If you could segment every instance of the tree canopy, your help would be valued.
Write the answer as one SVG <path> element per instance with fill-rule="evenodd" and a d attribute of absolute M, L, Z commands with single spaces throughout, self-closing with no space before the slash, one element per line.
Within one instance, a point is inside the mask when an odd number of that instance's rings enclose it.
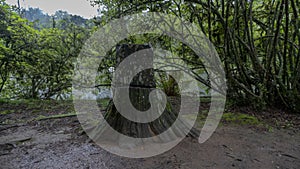
<path fill-rule="evenodd" d="M 73 67 L 73 62 L 76 58 L 79 52 L 81 47 L 88 35 L 92 26 L 84 19 L 78 16 L 72 16 L 65 12 L 59 11 L 53 16 L 55 20 L 51 20 L 48 15 L 44 14 L 38 9 L 23 10 L 23 15 L 34 22 L 32 22 L 20 16 L 13 7 L 8 6 L 4 1 L 1 1 L 0 12 L 1 21 L 0 22 L 1 31 L 0 36 L 0 74 L 1 78 L 0 83 L 0 96 L 4 98 L 39 98 L 46 99 L 63 97 L 70 94 L 71 78 Z M 48 26 L 53 24 L 57 26 Z"/>

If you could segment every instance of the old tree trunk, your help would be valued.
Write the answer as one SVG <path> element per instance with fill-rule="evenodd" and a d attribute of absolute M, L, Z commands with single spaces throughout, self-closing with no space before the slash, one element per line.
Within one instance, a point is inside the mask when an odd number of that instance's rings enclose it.
<path fill-rule="evenodd" d="M 151 137 L 156 136 L 168 130 L 176 120 L 179 112 L 179 110 L 174 108 L 168 99 L 167 99 L 164 111 L 155 120 L 145 123 L 141 123 L 129 120 L 120 113 L 117 109 L 115 104 L 113 100 L 111 100 L 108 106 L 104 115 L 104 119 L 109 125 L 112 128 L 119 133 L 130 137 L 137 138 L 147 138 Z M 135 75 L 133 79 L 131 79 L 129 89 L 129 95 L 130 101 L 134 108 L 142 112 L 147 110 L 151 107 L 149 100 L 149 96 L 150 92 L 156 89 L 154 74 L 154 68 L 150 69 L 146 69 L 142 71 Z M 129 56 L 135 55 L 136 52 L 142 50 L 152 48 L 148 45 L 132 45 L 125 44 L 121 45 L 118 45 L 116 49 L 117 57 L 117 66 Z M 176 127 L 172 127 L 172 132 L 167 137 L 162 140 L 159 138 L 158 142 L 172 141 L 175 137 L 184 137 L 184 122 L 183 125 Z M 113 93 L 114 97 L 123 97 L 116 94 L 115 90 L 119 89 L 121 91 L 125 84 L 125 81 L 128 79 L 120 77 L 117 82 L 113 88 Z M 102 138 L 108 136 L 112 135 L 108 132 L 105 134 L 105 127 L 102 127 L 99 131 L 99 139 L 104 139 Z M 129 67 L 135 69 L 138 65 L 135 61 L 131 61 Z M 151 106 L 162 106 L 159 103 Z M 153 58 L 149 61 L 153 64 Z M 112 139 L 118 139 L 117 136 Z M 122 103 L 122 98 L 120 98 L 120 99 Z"/>

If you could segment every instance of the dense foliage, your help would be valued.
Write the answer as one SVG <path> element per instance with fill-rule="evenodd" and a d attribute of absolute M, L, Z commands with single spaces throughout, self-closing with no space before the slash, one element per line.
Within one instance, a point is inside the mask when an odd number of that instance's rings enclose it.
<path fill-rule="evenodd" d="M 196 0 L 173 0 L 169 1 L 161 0 L 157 1 L 149 0 L 137 0 L 125 1 L 109 0 L 92 0 L 93 3 L 102 7 L 101 13 L 103 14 L 102 25 L 115 18 L 129 14 L 145 11 L 166 13 L 176 15 L 196 24 L 205 34 L 216 47 L 219 54 L 224 65 L 228 82 L 228 98 L 232 99 L 234 104 L 250 104 L 258 108 L 269 106 L 285 107 L 291 110 L 300 111 L 300 54 L 299 50 L 300 46 L 300 25 L 299 14 L 300 4 L 299 0 L 257 0 L 253 1 L 245 0 L 210 0 L 206 1 Z M 192 63 L 198 59 L 193 53 L 182 45 L 175 50 L 184 52 L 187 63 Z M 162 44 L 167 44 L 168 40 L 164 39 Z"/>
<path fill-rule="evenodd" d="M 56 19 L 51 21 L 52 27 L 48 25 L 47 16 L 36 9 L 31 9 L 28 11 L 23 11 L 22 14 L 34 20 L 34 16 L 38 16 L 38 19 L 46 20 L 41 23 L 37 20 L 31 22 L 23 18 L 18 14 L 16 9 L 7 5 L 4 1 L 1 1 L 0 10 L 0 78 L 0 96 L 3 98 L 40 98 L 44 99 L 64 97 L 69 94 L 71 85 L 71 78 L 73 67 L 73 62 L 76 58 L 82 45 L 90 32 L 87 21 L 82 18 L 76 20 L 77 16 L 73 16 L 61 11 L 57 12 L 54 16 Z M 76 23 L 75 20 L 82 21 Z"/>

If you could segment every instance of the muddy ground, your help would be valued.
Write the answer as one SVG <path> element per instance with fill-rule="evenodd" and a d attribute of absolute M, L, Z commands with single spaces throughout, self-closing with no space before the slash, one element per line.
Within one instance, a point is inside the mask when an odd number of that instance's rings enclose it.
<path fill-rule="evenodd" d="M 220 168 L 224 169 L 233 168 L 271 168 L 296 169 L 300 168 L 300 135 L 296 125 L 294 128 L 286 129 L 273 127 L 272 130 L 253 127 L 248 125 L 226 124 L 221 124 L 211 138 L 203 144 L 199 144 L 196 139 L 188 137 L 182 141 L 179 145 L 167 152 L 158 156 L 142 159 L 131 159 L 114 155 L 102 149 L 90 140 L 82 130 L 76 116 L 71 116 L 56 118 L 45 119 L 43 117 L 55 114 L 66 114 L 68 110 L 64 105 L 61 107 L 57 106 L 51 109 L 41 106 L 36 106 L 44 111 L 39 111 L 34 108 L 17 104 L 14 109 L 9 112 L 5 110 L 10 107 L 6 104 L 2 104 L 0 109 L 2 112 L 0 116 L 0 169 L 13 169 L 22 168 L 26 169 L 45 168 L 54 168 L 71 169 L 76 168 L 89 169 L 120 169 L 141 169 L 139 168 L 154 169 L 201 168 Z"/>

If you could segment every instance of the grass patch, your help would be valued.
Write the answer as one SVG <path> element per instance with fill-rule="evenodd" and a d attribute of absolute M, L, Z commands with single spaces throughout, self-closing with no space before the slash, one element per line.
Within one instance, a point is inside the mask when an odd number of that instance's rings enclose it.
<path fill-rule="evenodd" d="M 73 104 L 71 100 L 58 101 L 54 100 L 38 100 L 28 99 L 24 99 L 22 100 L 0 100 L 0 105 L 2 110 L 1 113 L 6 114 L 2 112 L 4 111 L 11 110 L 13 113 L 15 109 L 16 111 L 14 112 L 23 111 L 29 111 L 33 113 L 46 112 L 54 111 L 59 110 L 64 110 L 68 112 L 74 111 L 73 110 Z"/>

